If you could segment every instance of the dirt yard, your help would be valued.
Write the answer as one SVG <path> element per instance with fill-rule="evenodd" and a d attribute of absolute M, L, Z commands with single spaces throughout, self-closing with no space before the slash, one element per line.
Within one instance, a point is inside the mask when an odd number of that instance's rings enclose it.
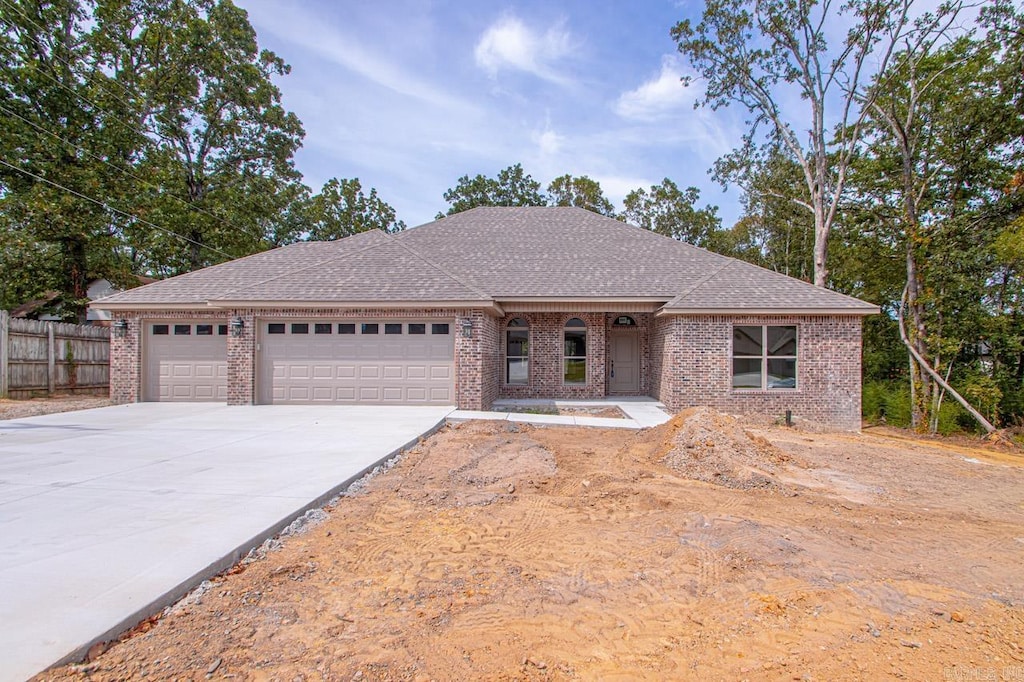
<path fill-rule="evenodd" d="M 88 663 L 51 671 L 37 678 L 49 680 L 566 680 L 570 679 L 821 680 L 1024 680 L 1024 469 L 1021 456 L 990 449 L 899 439 L 894 434 L 828 435 L 776 427 L 752 429 L 716 413 L 696 409 L 659 428 L 638 432 L 475 422 L 443 430 L 331 508 L 327 520 L 226 576 Z"/>
<path fill-rule="evenodd" d="M 0 399 L 0 420 L 5 420 L 86 409 L 109 406 L 113 403 L 107 397 L 79 395 L 81 396 L 60 396 L 20 400 Z"/>

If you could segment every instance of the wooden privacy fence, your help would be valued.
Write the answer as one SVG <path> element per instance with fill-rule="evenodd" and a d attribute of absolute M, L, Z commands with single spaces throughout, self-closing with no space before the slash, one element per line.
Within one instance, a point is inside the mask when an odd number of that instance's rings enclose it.
<path fill-rule="evenodd" d="M 12 318 L 7 311 L 0 311 L 0 397 L 23 398 L 56 393 L 102 393 L 109 389 L 109 328 Z"/>

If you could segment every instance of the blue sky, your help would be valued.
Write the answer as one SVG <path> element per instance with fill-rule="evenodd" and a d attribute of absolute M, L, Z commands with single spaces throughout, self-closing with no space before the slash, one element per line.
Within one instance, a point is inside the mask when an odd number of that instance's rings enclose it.
<path fill-rule="evenodd" d="M 684 88 L 678 81 L 688 70 L 668 32 L 679 19 L 698 16 L 704 3 L 596 0 L 572 2 L 332 2 L 325 0 L 235 0 L 248 11 L 262 46 L 276 52 L 293 67 L 290 75 L 278 81 L 287 107 L 303 120 L 307 137 L 295 163 L 315 191 L 330 177 L 359 177 L 365 188 L 373 186 L 411 227 L 428 221 L 447 207 L 441 195 L 463 175 L 491 175 L 516 162 L 545 185 L 560 174 L 587 175 L 597 180 L 619 209 L 626 192 L 670 178 L 682 187 L 693 185 L 702 190 L 702 202 L 717 204 L 727 227 L 739 217 L 738 192 L 723 193 L 706 173 L 713 161 L 736 145 L 743 130 L 743 111 L 693 109 L 700 85 Z"/>

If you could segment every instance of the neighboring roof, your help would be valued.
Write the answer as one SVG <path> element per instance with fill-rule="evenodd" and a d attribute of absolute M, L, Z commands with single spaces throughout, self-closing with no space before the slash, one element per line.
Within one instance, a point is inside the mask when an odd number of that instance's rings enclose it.
<path fill-rule="evenodd" d="M 146 307 L 207 304 L 224 307 L 266 304 L 324 304 L 428 302 L 492 303 L 544 299 L 648 300 L 666 303 L 663 312 L 761 311 L 875 313 L 876 306 L 582 209 L 567 207 L 488 207 L 469 210 L 393 235 L 374 230 L 331 242 L 299 243 L 193 272 L 109 297 L 95 307 Z"/>
<path fill-rule="evenodd" d="M 10 310 L 10 316 L 13 318 L 26 318 L 37 313 L 42 309 L 50 305 L 60 296 L 60 292 L 53 290 L 44 292 L 41 298 L 32 300 L 24 303 Z"/>

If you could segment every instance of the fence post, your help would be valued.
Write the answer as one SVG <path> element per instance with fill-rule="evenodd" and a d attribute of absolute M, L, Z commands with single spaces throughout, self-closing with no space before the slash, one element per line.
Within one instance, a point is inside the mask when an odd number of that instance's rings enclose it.
<path fill-rule="evenodd" d="M 55 392 L 56 380 L 56 353 L 54 327 L 52 322 L 47 322 L 48 351 L 47 355 L 48 363 L 48 394 L 52 396 Z"/>
<path fill-rule="evenodd" d="M 5 310 L 0 310 L 0 398 L 7 398 L 9 393 L 9 380 L 10 365 L 9 358 L 10 354 L 9 337 L 9 313 Z"/>

